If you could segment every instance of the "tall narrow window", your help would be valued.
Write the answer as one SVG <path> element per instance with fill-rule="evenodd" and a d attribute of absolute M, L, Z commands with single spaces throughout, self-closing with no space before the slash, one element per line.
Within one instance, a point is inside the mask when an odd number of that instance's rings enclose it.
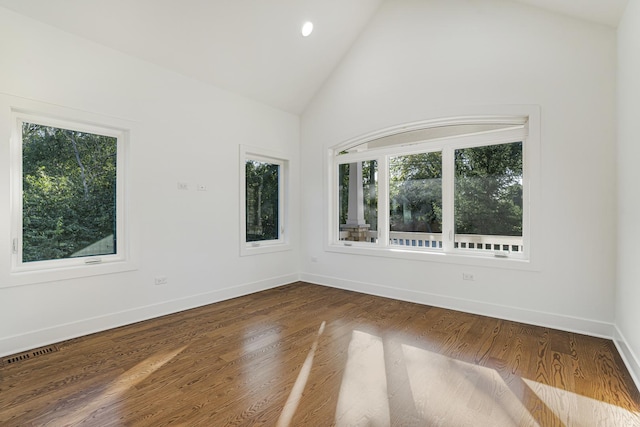
<path fill-rule="evenodd" d="M 247 160 L 245 165 L 246 187 L 246 242 L 268 241 L 280 239 L 280 218 L 279 193 L 281 169 L 280 165 L 272 163 L 253 160 Z"/>
<path fill-rule="evenodd" d="M 124 202 L 122 179 L 124 131 L 104 127 L 24 115 L 17 119 L 17 149 L 20 159 L 16 172 L 19 189 L 16 196 L 18 210 L 14 216 L 17 228 L 13 248 L 16 259 L 14 266 L 17 270 L 47 269 L 72 266 L 76 264 L 94 264 L 125 259 L 123 206 Z"/>
<path fill-rule="evenodd" d="M 339 214 L 340 240 L 364 242 L 375 242 L 377 238 L 378 213 L 377 209 L 378 197 L 377 174 L 377 161 L 362 161 L 339 165 L 338 171 L 339 177 Z"/>
<path fill-rule="evenodd" d="M 400 156 L 394 156 L 390 158 L 389 167 L 389 177 L 390 181 L 389 200 L 390 216 L 389 220 L 390 232 L 390 244 L 395 245 L 405 245 L 435 248 L 442 248 L 442 152 L 431 152 Z"/>
<path fill-rule="evenodd" d="M 455 150 L 455 225 L 455 239 L 454 244 L 455 248 L 513 252 L 522 252 L 523 244 L 523 170 L 522 141 L 513 143 L 474 147 Z"/>
<path fill-rule="evenodd" d="M 286 189 L 287 185 L 288 161 L 281 156 L 264 150 L 241 146 L 240 154 L 241 180 L 241 255 L 247 255 L 288 249 L 287 212 Z"/>

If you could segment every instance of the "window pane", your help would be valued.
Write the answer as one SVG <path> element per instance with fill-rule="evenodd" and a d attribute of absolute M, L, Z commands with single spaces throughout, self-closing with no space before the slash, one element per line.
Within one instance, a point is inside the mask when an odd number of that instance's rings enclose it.
<path fill-rule="evenodd" d="M 116 254 L 116 180 L 117 138 L 95 134 L 28 123 L 22 124 L 23 195 L 23 262 L 28 262 L 61 259 L 84 256 Z"/>
<path fill-rule="evenodd" d="M 377 242 L 377 204 L 378 200 L 377 161 L 372 160 L 346 164 L 340 164 L 338 170 L 339 196 L 339 208 L 340 240 Z"/>
<path fill-rule="evenodd" d="M 480 250 L 504 250 L 517 252 L 522 250 L 523 195 L 522 184 L 523 176 L 522 141 L 513 143 L 469 148 L 455 150 L 455 247 Z"/>
<path fill-rule="evenodd" d="M 279 240 L 279 183 L 280 165 L 252 160 L 248 160 L 245 165 L 246 191 L 246 242 L 273 240 Z"/>
<path fill-rule="evenodd" d="M 430 248 L 442 248 L 442 152 L 431 152 L 390 158 L 389 172 L 390 244 Z"/>

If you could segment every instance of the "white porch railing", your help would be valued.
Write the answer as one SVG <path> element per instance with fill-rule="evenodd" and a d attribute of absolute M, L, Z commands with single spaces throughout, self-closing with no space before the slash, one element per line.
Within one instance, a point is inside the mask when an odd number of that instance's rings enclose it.
<path fill-rule="evenodd" d="M 393 245 L 430 248 L 442 248 L 442 234 L 440 233 L 403 232 L 397 232 L 391 231 L 389 236 L 390 244 Z"/>
<path fill-rule="evenodd" d="M 455 234 L 454 248 L 482 251 L 498 251 L 508 253 L 523 253 L 523 242 L 522 237 L 516 236 L 484 235 L 462 234 Z M 395 246 L 406 246 L 416 248 L 423 248 L 442 249 L 442 233 L 400 232 L 391 231 L 389 234 L 390 245 Z M 367 235 L 369 241 L 374 243 L 377 239 L 377 231 L 369 231 Z M 346 240 L 349 236 L 349 232 L 340 232 L 340 240 Z"/>
<path fill-rule="evenodd" d="M 455 234 L 454 248 L 475 250 L 498 251 L 512 253 L 521 253 L 523 250 L 523 242 L 521 237 L 517 236 L 483 235 L 465 234 Z M 395 245 L 431 248 L 442 248 L 442 233 L 397 232 L 390 232 L 390 244 Z"/>

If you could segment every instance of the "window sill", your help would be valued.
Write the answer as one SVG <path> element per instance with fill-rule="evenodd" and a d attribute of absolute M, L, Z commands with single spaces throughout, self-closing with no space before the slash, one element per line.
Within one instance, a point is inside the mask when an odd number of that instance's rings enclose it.
<path fill-rule="evenodd" d="M 444 252 L 436 250 L 412 249 L 397 247 L 389 247 L 383 248 L 365 244 L 354 244 L 350 246 L 345 246 L 342 244 L 333 243 L 325 245 L 325 250 L 329 252 L 398 259 L 463 265 L 514 270 L 533 271 L 539 271 L 538 267 L 531 259 L 527 259 L 515 256 L 499 257 L 494 256 L 494 252 L 486 253 L 474 253 L 461 251 L 457 252 Z"/>
<path fill-rule="evenodd" d="M 86 264 L 39 270 L 13 270 L 9 276 L 9 284 L 0 284 L 0 288 L 5 288 L 65 280 L 90 277 L 95 276 L 133 271 L 138 269 L 137 265 L 131 261 L 116 261 L 100 264 Z"/>
<path fill-rule="evenodd" d="M 241 246 L 240 255 L 243 256 L 249 256 L 261 254 L 266 253 L 270 253 L 286 251 L 291 250 L 291 245 L 288 243 L 279 243 L 273 244 L 256 242 L 258 245 L 249 245 Z"/>

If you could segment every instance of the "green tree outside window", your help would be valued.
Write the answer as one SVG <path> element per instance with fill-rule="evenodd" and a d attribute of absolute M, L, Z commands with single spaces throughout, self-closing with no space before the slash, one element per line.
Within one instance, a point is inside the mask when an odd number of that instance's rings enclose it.
<path fill-rule="evenodd" d="M 108 136 L 23 122 L 22 126 L 23 196 L 22 262 L 27 262 L 62 259 L 75 257 L 114 254 L 116 250 L 116 184 L 117 138 Z"/>

